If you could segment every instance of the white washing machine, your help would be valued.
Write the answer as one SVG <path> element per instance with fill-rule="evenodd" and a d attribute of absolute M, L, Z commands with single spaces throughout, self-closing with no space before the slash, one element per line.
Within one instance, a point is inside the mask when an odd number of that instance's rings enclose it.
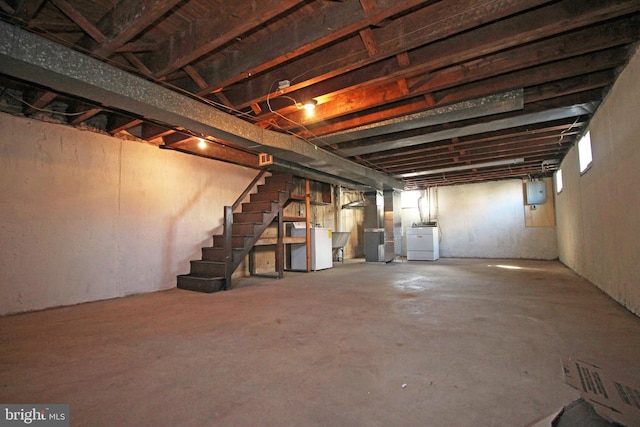
<path fill-rule="evenodd" d="M 310 228 L 311 236 L 311 271 L 333 268 L 332 230 L 327 228 L 314 228 Z M 296 270 L 307 270 L 306 261 L 306 244 L 291 244 L 291 269 Z M 293 227 L 291 230 L 291 236 L 302 237 L 306 236 L 306 227 Z"/>
<path fill-rule="evenodd" d="M 438 227 L 413 227 L 407 228 L 406 234 L 407 256 L 407 261 L 416 260 L 426 260 L 433 261 L 439 259 L 439 240 Z"/>

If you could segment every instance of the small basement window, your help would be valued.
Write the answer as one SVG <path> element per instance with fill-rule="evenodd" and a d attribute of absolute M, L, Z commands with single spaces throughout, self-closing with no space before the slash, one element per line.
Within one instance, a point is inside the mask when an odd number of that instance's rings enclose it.
<path fill-rule="evenodd" d="M 562 169 L 558 169 L 555 175 L 556 194 L 557 193 L 558 194 L 562 191 L 563 187 L 563 180 L 562 173 Z"/>
<path fill-rule="evenodd" d="M 592 152 L 591 143 L 590 132 L 588 132 L 578 141 L 578 153 L 580 169 L 581 174 L 585 172 L 591 166 L 592 162 Z"/>

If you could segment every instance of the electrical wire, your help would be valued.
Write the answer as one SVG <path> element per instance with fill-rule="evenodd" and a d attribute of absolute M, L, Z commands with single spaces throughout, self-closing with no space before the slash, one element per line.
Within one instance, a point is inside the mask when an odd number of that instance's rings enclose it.
<path fill-rule="evenodd" d="M 571 126 L 564 130 L 560 133 L 560 139 L 559 137 L 558 145 L 561 145 L 564 137 L 564 134 L 570 131 L 578 122 L 580 118 L 580 116 L 578 116 Z"/>
<path fill-rule="evenodd" d="M 135 67 L 127 65 L 105 56 L 97 55 L 90 50 L 68 42 L 60 37 L 55 33 L 43 29 L 14 16 L 7 15 L 6 13 L 0 11 L 0 19 L 14 25 L 18 24 L 24 29 L 36 34 L 45 35 L 50 39 L 62 45 L 74 50 L 85 54 L 115 67 L 136 75 L 146 80 L 200 101 L 217 108 L 225 110 L 239 117 L 243 117 L 257 121 L 255 118 L 248 113 L 193 93 L 172 84 L 164 80 L 159 79 L 151 75 L 145 74 Z M 106 111 L 110 111 L 110 110 L 102 108 Z"/>
<path fill-rule="evenodd" d="M 72 48 L 133 73 L 155 83 L 193 98 L 219 109 L 225 110 L 237 116 L 256 123 L 258 119 L 249 113 L 241 111 L 229 106 L 190 92 L 167 82 L 141 72 L 138 68 L 122 64 L 107 57 L 96 55 L 91 51 L 72 44 Z M 474 7 L 420 27 L 411 32 L 379 43 L 381 47 L 433 27 L 439 27 L 445 22 L 502 0 L 493 0 L 484 4 Z M 270 86 L 266 99 L 266 102 L 270 112 L 304 130 L 313 137 L 314 141 L 322 142 L 325 147 L 331 147 L 334 152 L 341 153 L 339 149 L 333 147 L 302 124 L 291 119 L 272 109 L 270 102 L 270 95 L 274 82 Z M 349 58 L 362 54 L 367 49 L 363 49 L 346 56 L 342 56 L 338 59 L 324 63 L 320 66 L 309 69 L 290 80 L 292 83 L 305 75 Z M 51 32 L 38 27 L 28 27 L 31 31 L 36 30 L 41 34 L 45 34 L 52 39 L 66 46 L 70 43 Z M 273 125 L 278 129 L 306 142 L 318 150 L 318 145 L 307 138 L 285 129 L 277 124 Z M 6 21 L 22 23 L 24 28 L 28 22 L 0 11 L 0 18 Z M 39 109 L 29 104 L 23 100 L 19 100 L 32 108 L 47 112 L 70 116 L 76 116 L 86 113 L 65 113 L 43 109 Z M 364 159 L 360 159 L 362 163 L 370 167 L 384 171 L 384 167 L 381 169 Z M 344 153 L 342 157 L 350 157 Z M 294 98 L 288 97 L 295 102 Z"/>
<path fill-rule="evenodd" d="M 310 144 L 317 150 L 319 146 L 312 141 L 322 142 L 323 147 L 331 147 L 334 153 L 341 154 L 343 158 L 349 157 L 348 155 L 338 148 L 334 147 L 313 132 L 304 125 L 293 120 L 274 110 L 273 109 L 270 102 L 270 95 L 275 84 L 278 80 L 271 82 L 266 99 L 267 106 L 270 112 L 295 125 L 305 130 L 308 134 L 312 136 L 313 141 L 281 127 L 276 123 L 273 125 L 282 131 Z M 365 159 L 360 158 L 361 163 L 375 170 L 385 171 Z M 293 101 L 296 106 L 298 103 L 294 98 L 286 95 L 280 95 Z"/>
<path fill-rule="evenodd" d="M 42 112 L 58 115 L 67 116 L 79 116 L 87 113 L 92 110 L 81 111 L 83 112 L 70 113 L 53 110 L 38 107 L 33 105 L 29 103 L 23 99 L 14 95 L 9 92 L 2 92 L 20 102 L 35 110 Z"/>
<path fill-rule="evenodd" d="M 200 95 L 195 94 L 168 82 L 143 73 L 137 68 L 123 64 L 105 56 L 100 56 L 89 50 L 72 44 L 53 33 L 37 26 L 27 26 L 27 22 L 23 20 L 0 11 L 0 19 L 12 24 L 21 23 L 22 28 L 26 28 L 31 32 L 47 35 L 50 39 L 70 48 L 93 57 L 106 63 L 115 66 L 161 86 L 202 102 L 215 108 L 226 111 L 237 117 L 243 118 L 254 123 L 259 122 L 258 118 L 250 114 Z M 304 125 L 293 120 L 272 109 L 270 102 L 270 96 L 275 80 L 270 86 L 266 99 L 267 106 L 272 113 L 295 125 L 304 130 L 316 140 L 322 142 L 325 147 L 331 147 L 329 143 L 323 140 Z M 12 97 L 38 111 L 66 116 L 78 116 L 89 112 L 68 113 L 39 108 L 19 98 L 9 94 Z M 306 142 L 318 150 L 318 145 L 310 140 L 280 126 L 277 123 L 273 125 L 279 130 Z M 202 137 L 189 131 L 173 129 L 177 132 L 189 136 Z M 363 163 L 369 167 L 377 169 L 377 167 L 364 159 Z M 99 107 L 104 111 L 122 114 L 122 113 Z M 285 96 L 290 99 L 297 104 L 293 97 Z M 338 149 L 332 147 L 335 152 L 340 153 Z M 344 153 L 342 157 L 349 157 Z"/>

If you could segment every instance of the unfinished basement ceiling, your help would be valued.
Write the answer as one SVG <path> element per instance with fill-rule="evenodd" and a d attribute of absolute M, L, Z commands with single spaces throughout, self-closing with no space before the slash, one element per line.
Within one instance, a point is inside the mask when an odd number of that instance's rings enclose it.
<path fill-rule="evenodd" d="M 231 115 L 258 129 L 295 136 L 296 147 L 271 149 L 278 164 L 321 170 L 329 181 L 359 168 L 373 171 L 372 182 L 379 175 L 398 181 L 407 189 L 509 178 L 550 176 L 582 132 L 640 38 L 639 0 L 550 0 L 443 0 L 439 1 L 361 0 L 269 0 L 236 2 L 204 0 L 114 0 L 101 2 L 76 0 L 0 0 L 0 19 L 11 25 L 143 77 L 145 81 L 194 100 L 202 107 Z M 212 135 L 186 121 L 115 105 L 97 93 L 73 94 L 28 73 L 4 72 L 0 75 L 0 109 L 29 116 L 47 114 L 72 125 L 93 127 L 117 135 L 128 134 L 163 146 L 253 167 L 265 146 L 239 143 L 231 131 Z M 311 118 L 299 104 L 314 99 L 317 105 Z M 203 152 L 197 146 L 197 136 L 210 140 Z M 305 160 L 317 153 L 317 164 Z M 363 182 L 357 176 L 346 181 Z"/>

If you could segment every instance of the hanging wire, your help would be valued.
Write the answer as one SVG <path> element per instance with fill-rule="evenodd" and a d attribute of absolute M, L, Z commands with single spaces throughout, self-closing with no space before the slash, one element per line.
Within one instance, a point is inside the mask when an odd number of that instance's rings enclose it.
<path fill-rule="evenodd" d="M 92 110 L 81 111 L 83 112 L 70 113 L 53 110 L 37 107 L 29 103 L 22 98 L 14 95 L 9 92 L 3 91 L 3 93 L 20 102 L 35 110 L 42 112 L 58 115 L 67 116 L 79 116 L 87 113 Z"/>
<path fill-rule="evenodd" d="M 570 131 L 578 122 L 580 118 L 580 116 L 578 116 L 571 126 L 564 130 L 560 133 L 560 139 L 559 137 L 558 145 L 561 145 L 564 137 L 564 134 Z"/>
<path fill-rule="evenodd" d="M 273 109 L 270 102 L 270 95 L 274 86 L 279 80 L 275 80 L 270 84 L 266 99 L 267 106 L 270 112 L 295 125 L 301 128 L 313 137 L 314 141 L 322 142 L 323 146 L 332 148 L 334 152 L 342 154 L 344 158 L 349 156 L 337 148 L 332 146 L 309 129 L 304 125 L 293 120 L 274 110 Z M 275 123 L 276 127 L 293 136 L 304 141 L 313 146 L 317 151 L 318 145 L 305 137 L 296 134 L 281 127 Z M 377 166 L 366 160 L 361 158 L 361 162 L 373 169 L 377 169 Z M 297 106 L 298 102 L 294 98 L 284 95 L 280 95 L 293 101 Z"/>
<path fill-rule="evenodd" d="M 211 99 L 188 91 L 158 78 L 142 73 L 138 68 L 118 62 L 107 57 L 98 55 L 87 49 L 71 44 L 54 33 L 38 27 L 28 26 L 30 31 L 46 35 L 53 40 L 98 59 L 104 62 L 133 73 L 145 79 L 187 96 L 255 123 L 259 121 L 255 116 Z M 492 4 L 501 2 L 504 0 L 493 0 L 420 27 L 411 32 L 379 43 L 381 47 L 433 27 L 438 29 L 446 21 L 457 18 L 465 14 L 471 13 L 475 10 L 488 7 Z M 343 157 L 351 157 L 337 148 L 332 146 L 311 131 L 304 125 L 293 120 L 272 109 L 270 102 L 270 94 L 275 80 L 271 85 L 266 97 L 266 102 L 270 112 L 299 127 L 312 136 L 314 141 L 320 142 L 326 147 L 331 147 L 334 152 L 341 153 Z M 349 55 L 324 63 L 317 67 L 311 68 L 291 79 L 291 83 L 303 77 L 309 73 L 332 65 L 340 61 L 361 55 L 366 48 Z M 277 129 L 304 141 L 318 149 L 317 143 L 284 128 L 275 123 L 273 124 Z M 0 19 L 13 23 L 20 23 L 23 27 L 27 27 L 27 22 L 19 18 L 0 11 Z M 25 100 L 20 101 L 41 111 L 70 116 L 76 116 L 86 113 L 65 113 L 43 109 L 39 109 L 29 104 Z M 379 169 L 378 167 L 365 159 L 360 158 L 359 162 L 375 169 Z M 101 107 L 105 112 L 110 110 Z"/>

